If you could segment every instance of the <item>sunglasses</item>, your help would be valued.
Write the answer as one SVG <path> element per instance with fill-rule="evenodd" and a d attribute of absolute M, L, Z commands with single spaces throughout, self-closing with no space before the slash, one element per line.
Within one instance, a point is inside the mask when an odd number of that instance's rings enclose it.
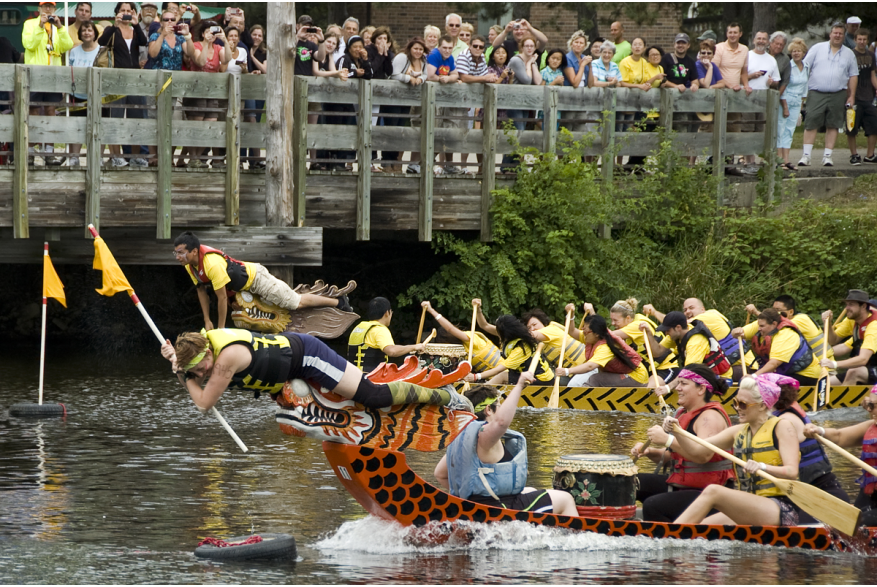
<path fill-rule="evenodd" d="M 174 257 L 184 257 L 186 254 L 187 256 L 187 251 L 180 251 L 174 250 L 172 254 L 173 254 Z"/>
<path fill-rule="evenodd" d="M 863 400 L 862 405 L 863 408 L 870 412 L 877 406 L 877 402 L 871 401 Z"/>
<path fill-rule="evenodd" d="M 161 20 L 164 22 L 172 22 L 176 19 L 170 18 L 162 18 Z"/>
<path fill-rule="evenodd" d="M 462 25 L 458 24 L 448 24 L 447 27 L 452 28 L 458 28 Z"/>
<path fill-rule="evenodd" d="M 744 402 L 734 398 L 733 403 L 734 409 L 738 412 L 746 409 L 751 406 L 758 404 L 756 403 L 752 403 Z"/>
<path fill-rule="evenodd" d="M 473 45 L 475 44 L 471 45 L 471 48 L 476 49 L 484 49 L 485 47 L 485 45 Z"/>

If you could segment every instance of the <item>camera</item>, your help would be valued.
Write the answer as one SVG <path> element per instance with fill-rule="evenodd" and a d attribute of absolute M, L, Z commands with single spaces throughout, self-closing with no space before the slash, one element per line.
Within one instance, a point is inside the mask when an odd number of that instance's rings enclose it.
<path fill-rule="evenodd" d="M 316 27 L 307 27 L 306 30 L 307 33 L 316 33 L 318 32 L 318 28 Z"/>
<path fill-rule="evenodd" d="M 521 27 L 521 25 L 517 23 L 516 23 L 513 28 L 516 29 L 520 29 Z"/>
<path fill-rule="evenodd" d="M 126 14 L 122 16 L 122 20 L 125 21 L 132 21 L 133 18 L 131 14 Z"/>
<path fill-rule="evenodd" d="M 211 33 L 215 35 L 221 32 L 222 32 L 222 28 L 219 26 L 211 26 L 209 30 Z"/>
<path fill-rule="evenodd" d="M 177 24 L 173 26 L 173 31 L 178 34 L 182 32 L 184 26 L 188 26 L 184 23 L 180 23 L 182 24 Z"/>
<path fill-rule="evenodd" d="M 56 16 L 52 15 L 47 17 L 47 21 L 51 23 L 56 24 L 58 23 L 58 20 Z"/>

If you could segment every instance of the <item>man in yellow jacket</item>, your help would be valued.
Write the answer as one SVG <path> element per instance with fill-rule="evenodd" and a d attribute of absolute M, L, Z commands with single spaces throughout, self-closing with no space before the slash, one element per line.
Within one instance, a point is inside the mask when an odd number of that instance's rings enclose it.
<path fill-rule="evenodd" d="M 22 44 L 25 49 L 25 65 L 43 65 L 62 66 L 62 55 L 73 48 L 74 44 L 65 26 L 62 26 L 62 20 L 55 14 L 56 2 L 39 2 L 39 17 L 25 21 L 22 32 Z M 63 101 L 62 93 L 46 92 L 30 92 L 30 102 L 42 102 L 59 103 Z M 52 106 L 30 106 L 30 115 L 37 115 L 54 116 L 56 108 Z M 56 165 L 62 163 L 51 156 L 45 156 L 45 165 Z M 32 164 L 32 154 L 27 163 Z M 54 153 L 54 146 L 48 148 Z"/>

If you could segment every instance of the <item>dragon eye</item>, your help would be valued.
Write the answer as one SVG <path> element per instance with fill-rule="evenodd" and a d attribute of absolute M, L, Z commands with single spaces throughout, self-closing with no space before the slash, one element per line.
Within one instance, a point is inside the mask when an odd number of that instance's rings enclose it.
<path fill-rule="evenodd" d="M 253 293 L 251 293 L 247 291 L 242 291 L 244 292 L 240 292 L 243 300 L 248 303 L 252 302 L 254 298 L 252 294 Z"/>

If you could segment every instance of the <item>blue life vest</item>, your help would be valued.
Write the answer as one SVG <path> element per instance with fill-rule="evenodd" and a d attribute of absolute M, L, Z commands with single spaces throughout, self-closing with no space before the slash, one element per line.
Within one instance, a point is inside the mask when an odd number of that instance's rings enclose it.
<path fill-rule="evenodd" d="M 812 351 L 808 343 L 796 325 L 787 318 L 782 317 L 776 330 L 772 335 L 764 336 L 758 331 L 752 341 L 752 349 L 756 357 L 759 367 L 763 367 L 770 359 L 770 351 L 773 338 L 782 328 L 789 328 L 796 332 L 799 338 L 799 344 L 789 361 L 781 364 L 775 369 L 776 373 L 783 375 L 800 372 L 807 368 L 813 361 Z"/>
<path fill-rule="evenodd" d="M 831 465 L 820 443 L 815 439 L 806 439 L 799 446 L 800 453 L 799 474 L 800 481 L 810 484 L 815 480 L 824 475 L 832 471 Z M 811 423 L 810 419 L 796 401 L 788 409 L 774 411 L 773 415 L 778 417 L 785 413 L 791 413 L 798 417 L 805 425 Z"/>
<path fill-rule="evenodd" d="M 506 448 L 513 456 L 512 461 L 490 464 L 485 464 L 478 457 L 477 452 L 478 436 L 481 429 L 487 422 L 479 421 L 470 423 L 452 443 L 446 452 L 450 493 L 465 500 L 472 495 L 490 497 L 500 497 L 520 494 L 526 486 L 528 466 L 526 440 L 522 434 L 509 429 L 502 437 Z M 485 487 L 485 481 L 490 488 Z"/>

